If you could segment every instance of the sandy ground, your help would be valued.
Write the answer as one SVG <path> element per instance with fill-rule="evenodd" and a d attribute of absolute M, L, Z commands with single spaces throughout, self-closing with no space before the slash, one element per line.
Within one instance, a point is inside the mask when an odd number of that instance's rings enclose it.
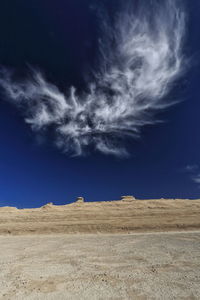
<path fill-rule="evenodd" d="M 184 232 L 180 233 L 172 232 L 171 233 L 131 234 L 87 234 L 65 235 L 61 234 L 51 235 L 0 236 L 0 299 L 33 299 L 37 300 L 82 299 L 93 300 L 98 299 L 110 299 L 114 300 L 125 299 L 200 299 L 200 232 Z"/>
<path fill-rule="evenodd" d="M 49 204 L 37 209 L 29 209 L 19 210 L 15 208 L 8 207 L 0 208 L 0 234 L 22 235 L 27 234 L 39 234 L 72 233 L 124 233 L 154 231 L 185 230 L 200 230 L 200 200 L 162 200 L 142 200 L 124 201 L 102 202 L 80 203 L 73 203 L 69 205 L 57 206 Z"/>
<path fill-rule="evenodd" d="M 0 207 L 0 299 L 12 300 L 26 299 L 43 300 L 64 300 L 92 300 L 161 299 L 200 299 L 200 200 L 161 199 L 157 200 L 127 200 L 123 201 L 82 203 L 73 203 L 69 205 L 57 206 L 48 204 L 40 208 L 18 210 L 17 208 L 5 207 Z"/>

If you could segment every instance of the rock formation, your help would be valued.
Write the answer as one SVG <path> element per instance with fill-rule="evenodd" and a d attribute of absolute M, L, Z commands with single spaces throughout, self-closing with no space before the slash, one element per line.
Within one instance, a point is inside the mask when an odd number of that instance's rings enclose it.
<path fill-rule="evenodd" d="M 137 199 L 133 196 L 129 195 L 125 196 L 123 196 L 122 195 L 121 200 L 126 201 L 132 201 Z"/>
<path fill-rule="evenodd" d="M 84 203 L 84 198 L 82 197 L 78 197 L 76 201 L 78 203 Z"/>

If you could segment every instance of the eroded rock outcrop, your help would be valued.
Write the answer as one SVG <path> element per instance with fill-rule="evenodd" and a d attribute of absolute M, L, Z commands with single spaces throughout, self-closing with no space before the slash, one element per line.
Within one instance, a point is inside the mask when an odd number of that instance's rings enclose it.
<path fill-rule="evenodd" d="M 77 197 L 76 203 L 84 203 L 84 198 L 82 197 Z"/>
<path fill-rule="evenodd" d="M 127 196 L 122 196 L 121 199 L 123 201 L 133 201 L 137 199 L 133 196 L 131 195 L 125 195 Z"/>

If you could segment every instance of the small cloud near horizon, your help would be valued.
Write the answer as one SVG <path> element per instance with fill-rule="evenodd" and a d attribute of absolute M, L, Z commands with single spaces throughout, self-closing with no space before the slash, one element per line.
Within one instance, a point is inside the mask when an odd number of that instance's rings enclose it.
<path fill-rule="evenodd" d="M 188 174 L 189 172 L 190 178 L 194 183 L 195 183 L 199 185 L 200 188 L 200 169 L 199 165 L 195 164 L 192 165 L 187 165 L 185 168 L 185 170 Z"/>
<path fill-rule="evenodd" d="M 189 172 L 194 172 L 198 170 L 199 168 L 200 167 L 196 164 L 192 165 L 187 165 L 185 168 L 186 171 Z"/>

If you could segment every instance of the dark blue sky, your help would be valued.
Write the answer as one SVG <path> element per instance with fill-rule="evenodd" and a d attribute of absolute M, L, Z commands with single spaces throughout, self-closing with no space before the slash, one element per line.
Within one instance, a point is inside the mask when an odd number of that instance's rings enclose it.
<path fill-rule="evenodd" d="M 95 201 L 119 199 L 121 195 L 131 194 L 139 198 L 156 198 L 165 197 L 198 198 L 200 194 L 199 185 L 191 178 L 198 175 L 198 165 L 200 165 L 200 137 L 199 133 L 200 123 L 199 113 L 200 109 L 200 69 L 199 65 L 200 57 L 200 2 L 196 0 L 187 0 L 186 5 L 188 16 L 187 33 L 184 53 L 190 58 L 189 69 L 168 97 L 183 101 L 158 116 L 165 122 L 156 125 L 145 127 L 142 132 L 142 139 L 135 141 L 128 141 L 128 146 L 131 156 L 125 159 L 121 159 L 93 152 L 87 157 L 70 157 L 55 149 L 50 140 L 41 144 L 30 129 L 25 123 L 18 109 L 6 102 L 1 95 L 0 106 L 0 206 L 37 207 L 49 202 L 60 204 L 71 202 L 78 196 L 83 196 L 89 201 Z M 84 89 L 85 79 L 90 73 L 91 68 L 95 65 L 98 49 L 97 45 L 99 28 L 94 9 L 98 2 L 94 0 L 51 0 L 1 0 L 0 5 L 0 64 L 18 70 L 18 76 L 23 76 L 27 70 L 27 63 L 39 68 L 46 73 L 49 80 L 55 82 L 61 89 L 65 89 L 65 85 L 75 85 L 80 89 Z M 117 9 L 114 1 L 103 1 L 110 14 Z M 191 174 L 184 169 L 188 166 L 196 166 L 196 174 Z"/>

